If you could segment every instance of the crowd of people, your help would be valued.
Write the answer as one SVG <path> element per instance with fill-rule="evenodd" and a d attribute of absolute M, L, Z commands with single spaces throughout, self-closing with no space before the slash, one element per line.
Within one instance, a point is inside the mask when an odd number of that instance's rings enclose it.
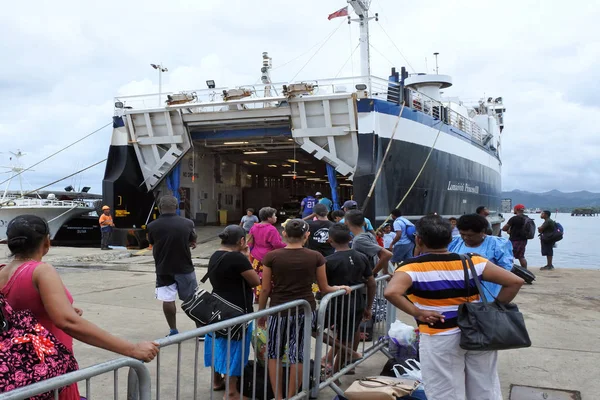
<path fill-rule="evenodd" d="M 528 221 L 522 205 L 515 206 L 515 214 L 502 229 L 510 235 L 508 240 L 491 234 L 485 206 L 476 213 L 448 219 L 432 214 L 412 223 L 397 209 L 390 211 L 391 222 L 376 230 L 353 200 L 346 201 L 340 210 L 334 210 L 330 200 L 318 193 L 303 200 L 302 218 L 285 220 L 281 234 L 277 227 L 277 211 L 270 207 L 262 207 L 256 216 L 251 208 L 238 224 L 227 226 L 219 236 L 221 243 L 209 260 L 208 273 L 213 292 L 248 313 L 279 305 L 305 299 L 313 309 L 309 316 L 300 311 L 274 315 L 258 321 L 257 327 L 248 326 L 244 342 L 206 335 L 205 365 L 214 369 L 214 390 L 230 389 L 225 399 L 240 399 L 236 381 L 248 360 L 253 329 L 265 329 L 269 337 L 267 353 L 271 383 L 283 382 L 282 356 L 286 355 L 289 366 L 288 394 L 279 386 L 275 395 L 278 400 L 295 393 L 300 384 L 295 377 L 302 376 L 304 325 L 315 323 L 315 283 L 320 295 L 343 290 L 350 295 L 352 285 L 365 284 L 366 289 L 342 309 L 334 322 L 342 331 L 352 315 L 351 335 L 340 334 L 325 362 L 331 358 L 335 371 L 357 357 L 359 322 L 371 319 L 376 286 L 374 277 L 381 273 L 393 275 L 385 291 L 385 298 L 398 308 L 414 317 L 420 329 L 420 355 L 426 392 L 429 399 L 501 399 L 496 352 L 465 351 L 459 347 L 460 331 L 455 320 L 458 307 L 466 299 L 474 303 L 482 297 L 509 303 L 516 295 L 524 280 L 509 272 L 513 266 L 513 254 L 526 269 L 525 251 Z M 132 343 L 112 335 L 84 319 L 80 310 L 72 306 L 73 300 L 55 269 L 42 261 L 50 246 L 48 224 L 38 216 L 24 215 L 11 221 L 7 228 L 8 245 L 14 260 L 0 268 L 0 291 L 13 308 L 31 310 L 43 325 L 71 350 L 73 339 L 145 361 L 151 361 L 160 350 L 155 342 Z M 197 245 L 193 222 L 177 215 L 177 198 L 164 195 L 159 202 L 160 217 L 148 225 L 148 235 L 156 265 L 156 297 L 162 304 L 170 335 L 178 334 L 175 298 L 184 300 L 194 294 L 197 284 L 190 251 Z M 467 288 L 459 254 L 469 254 L 486 293 L 479 293 L 471 281 Z M 546 221 L 537 229 L 541 235 L 557 228 L 546 210 L 541 217 Z M 60 393 L 60 400 L 80 400 L 76 384 Z M 552 245 L 542 245 L 542 253 L 548 257 L 547 269 L 552 269 Z M 105 226 L 113 226 L 104 213 Z"/>

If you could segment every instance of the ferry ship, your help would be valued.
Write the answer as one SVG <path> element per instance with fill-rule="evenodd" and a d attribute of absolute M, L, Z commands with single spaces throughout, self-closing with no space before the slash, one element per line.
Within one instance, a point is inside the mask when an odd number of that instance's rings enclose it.
<path fill-rule="evenodd" d="M 453 85 L 452 77 L 446 75 L 417 73 L 409 74 L 405 68 L 392 69 L 388 78 L 371 76 L 369 49 L 369 22 L 379 16 L 370 14 L 364 1 L 349 0 L 356 17 L 347 20 L 360 26 L 361 76 L 346 78 L 274 83 L 271 78 L 272 59 L 266 51 L 262 56 L 261 85 L 217 88 L 214 81 L 207 81 L 208 89 L 188 91 L 116 98 L 112 137 L 103 184 L 104 202 L 115 210 L 115 240 L 123 241 L 124 235 L 143 231 L 144 226 L 157 216 L 156 203 L 160 196 L 169 193 L 179 196 L 182 214 L 201 223 L 238 221 L 247 208 L 273 207 L 320 191 L 340 205 L 350 197 L 357 201 L 369 218 L 381 223 L 398 204 L 404 215 L 413 221 L 430 212 L 449 217 L 473 212 L 481 204 L 491 210 L 490 221 L 497 230 L 500 224 L 501 164 L 501 138 L 505 108 L 501 97 L 488 97 L 471 106 L 455 98 L 443 98 L 441 91 Z M 160 73 L 164 66 L 153 65 Z"/>

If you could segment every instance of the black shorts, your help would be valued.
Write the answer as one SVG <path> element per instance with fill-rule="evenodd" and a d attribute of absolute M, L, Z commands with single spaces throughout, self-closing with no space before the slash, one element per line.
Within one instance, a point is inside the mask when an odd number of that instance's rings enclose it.
<path fill-rule="evenodd" d="M 342 296 L 331 299 L 328 308 L 324 323 L 336 337 L 344 342 L 351 341 L 353 336 L 358 330 L 363 318 L 365 304 L 365 300 L 360 291 L 356 291 L 356 295 L 360 296 L 357 300 L 355 305 L 354 296 Z"/>
<path fill-rule="evenodd" d="M 541 241 L 541 252 L 542 256 L 553 256 L 553 252 L 554 242 L 547 242 Z"/>

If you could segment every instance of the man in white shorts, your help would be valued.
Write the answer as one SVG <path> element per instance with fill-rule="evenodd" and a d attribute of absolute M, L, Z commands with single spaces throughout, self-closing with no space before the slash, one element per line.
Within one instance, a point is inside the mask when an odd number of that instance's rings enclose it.
<path fill-rule="evenodd" d="M 176 214 L 178 207 L 178 200 L 173 196 L 163 196 L 159 202 L 159 208 L 160 214 L 159 218 L 148 225 L 148 239 L 153 248 L 153 255 L 155 260 L 156 274 L 156 298 L 163 302 L 163 311 L 170 329 L 168 336 L 178 334 L 176 322 L 176 305 L 175 301 L 178 295 L 180 300 L 184 300 L 193 295 L 197 286 L 195 271 L 192 261 L 190 248 L 196 248 L 196 235 L 193 222 Z"/>

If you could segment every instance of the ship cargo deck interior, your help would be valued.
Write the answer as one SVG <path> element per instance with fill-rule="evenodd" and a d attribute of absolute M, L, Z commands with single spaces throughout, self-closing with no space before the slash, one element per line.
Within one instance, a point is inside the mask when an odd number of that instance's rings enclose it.
<path fill-rule="evenodd" d="M 228 222 L 237 222 L 245 213 L 247 208 L 254 208 L 257 214 L 261 207 L 270 206 L 278 209 L 287 204 L 299 201 L 306 196 L 318 192 L 331 199 L 332 195 L 326 163 L 301 149 L 292 138 L 289 128 L 252 129 L 241 131 L 220 132 L 196 130 L 190 127 L 190 133 L 193 140 L 193 148 L 186 155 L 180 165 L 180 184 L 179 191 L 182 215 L 201 223 L 219 223 L 219 211 L 226 210 Z M 336 172 L 338 204 L 352 197 L 352 181 Z M 163 183 L 161 192 L 166 193 L 168 189 Z"/>

